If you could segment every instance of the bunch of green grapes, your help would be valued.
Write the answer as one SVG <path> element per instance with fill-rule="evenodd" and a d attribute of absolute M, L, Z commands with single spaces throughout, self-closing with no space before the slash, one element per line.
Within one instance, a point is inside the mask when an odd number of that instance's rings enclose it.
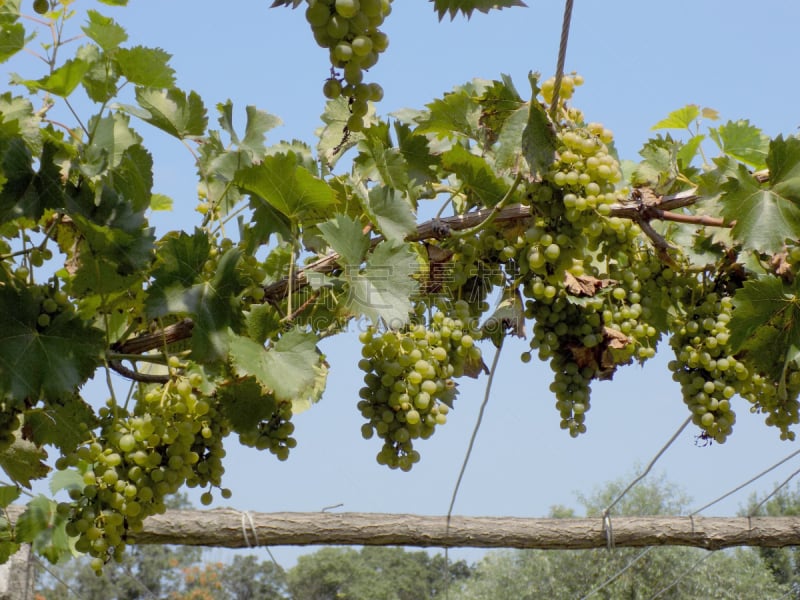
<path fill-rule="evenodd" d="M 364 129 L 364 118 L 368 111 L 368 101 L 381 101 L 384 92 L 378 83 L 364 83 L 363 72 L 376 64 L 379 56 L 388 46 L 388 36 L 378 29 L 391 11 L 391 0 L 307 0 L 306 19 L 311 25 L 315 40 L 321 47 L 329 49 L 332 73 L 323 86 L 323 94 L 330 99 L 343 97 L 349 100 L 351 115 L 347 123 L 347 129 L 356 132 Z"/>
<path fill-rule="evenodd" d="M 732 354 L 729 342 L 730 334 L 728 326 L 733 306 L 732 297 L 711 292 L 701 295 L 697 302 L 688 306 L 684 315 L 674 318 L 671 327 L 673 332 L 670 342 L 676 358 L 668 364 L 675 380 L 680 384 L 684 400 L 692 413 L 694 423 L 703 430 L 710 439 L 723 443 L 732 430 L 736 418 L 731 406 L 731 399 L 751 377 L 747 367 Z"/>
<path fill-rule="evenodd" d="M 0 452 L 9 447 L 15 440 L 15 432 L 20 428 L 21 424 L 20 416 L 22 407 L 10 400 L 0 401 Z"/>
<path fill-rule="evenodd" d="M 107 560 L 121 558 L 130 536 L 141 530 L 145 517 L 165 511 L 165 497 L 176 492 L 182 487 L 211 486 L 220 487 L 223 472 L 222 459 L 226 455 L 221 442 L 229 431 L 213 403 L 195 394 L 194 387 L 199 384 L 199 375 L 194 374 L 189 377 L 175 377 L 164 385 L 140 390 L 134 412 L 130 414 L 112 404 L 100 411 L 103 422 L 99 434 L 65 458 L 65 465 L 83 469 L 83 487 L 70 491 L 72 503 L 66 507 L 69 517 L 67 533 L 78 538 L 75 549 L 93 556 L 92 567 L 99 573 Z M 207 505 L 212 501 L 211 491 L 205 491 L 200 498 Z M 222 497 L 230 497 L 230 490 L 221 489 Z"/>
<path fill-rule="evenodd" d="M 296 438 L 292 437 L 295 427 L 291 421 L 292 413 L 292 402 L 286 401 L 278 403 L 275 410 L 269 419 L 262 420 L 255 428 L 250 431 L 240 433 L 239 439 L 242 444 L 261 450 L 268 450 L 282 461 L 287 460 L 291 449 L 297 446 Z"/>
<path fill-rule="evenodd" d="M 358 407 L 367 422 L 362 428 L 362 435 L 368 439 L 376 434 L 385 441 L 377 456 L 377 461 L 382 464 L 407 471 L 421 458 L 413 446 L 413 440 L 419 438 L 426 439 L 432 435 L 436 425 L 444 424 L 456 392 L 454 379 L 477 369 L 482 363 L 480 349 L 474 344 L 481 336 L 474 319 L 469 318 L 469 308 L 465 302 L 456 302 L 456 313 L 451 317 L 442 312 L 435 312 L 427 326 L 420 324 L 412 325 L 401 331 L 379 331 L 372 325 L 359 336 L 363 349 L 359 367 L 366 373 Z"/>
<path fill-rule="evenodd" d="M 599 366 L 592 349 L 598 347 L 602 340 L 599 314 L 595 311 L 570 302 L 564 294 L 548 290 L 548 296 L 537 301 L 529 299 L 526 303 L 525 317 L 535 320 L 530 345 L 532 350 L 537 351 L 540 360 L 548 361 L 554 373 L 554 380 L 549 389 L 556 396 L 556 407 L 561 417 L 560 426 L 574 437 L 586 431 L 585 416 L 590 404 L 590 382 L 596 376 Z M 531 361 L 531 351 L 522 354 L 523 363 Z M 539 279 L 533 285 L 545 285 Z"/>
<path fill-rule="evenodd" d="M 743 382 L 739 391 L 740 395 L 751 403 L 751 412 L 766 414 L 765 421 L 767 425 L 774 426 L 780 430 L 780 439 L 795 441 L 796 433 L 789 428 L 800 423 L 800 368 L 795 361 L 791 361 L 786 366 L 783 384 L 777 383 L 770 378 L 757 373 Z"/>
<path fill-rule="evenodd" d="M 504 284 L 505 276 L 501 264 L 513 258 L 515 251 L 505 239 L 495 231 L 488 229 L 480 232 L 474 236 L 455 239 L 451 245 L 452 254 L 442 275 L 443 283 L 441 292 L 448 298 L 457 298 L 467 303 L 470 314 L 477 315 L 485 312 L 490 308 L 488 297 L 494 288 Z"/>

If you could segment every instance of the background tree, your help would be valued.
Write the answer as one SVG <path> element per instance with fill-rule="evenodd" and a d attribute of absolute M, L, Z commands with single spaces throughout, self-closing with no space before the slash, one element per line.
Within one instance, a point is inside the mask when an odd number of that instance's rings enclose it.
<path fill-rule="evenodd" d="M 360 551 L 350 548 L 324 548 L 312 554 L 300 557 L 296 565 L 288 572 L 288 588 L 292 599 L 306 598 L 310 600 L 333 600 L 337 598 L 348 598 L 354 600 L 426 600 L 442 597 L 446 573 L 449 573 L 451 590 L 459 588 L 471 575 L 471 568 L 463 561 L 452 562 L 446 569 L 443 555 L 432 556 L 426 552 L 418 551 L 410 552 L 401 548 L 381 547 L 364 547 Z"/>
<path fill-rule="evenodd" d="M 749 599 L 778 598 L 787 592 L 787 587 L 772 576 L 767 564 L 755 550 L 746 549 L 708 553 L 699 549 L 674 547 L 653 547 L 634 563 L 634 559 L 643 554 L 643 549 L 586 550 L 576 551 L 507 551 L 491 552 L 476 565 L 472 576 L 465 583 L 463 591 L 452 596 L 460 600 L 489 600 L 503 596 L 522 600 L 543 598 L 570 599 L 581 597 L 615 577 L 596 597 L 612 599 L 643 599 L 655 597 L 677 599 L 692 598 Z M 632 515 L 684 514 L 688 506 L 686 496 L 675 486 L 662 479 L 640 483 L 618 504 L 619 514 Z M 627 484 L 619 481 L 609 483 L 589 497 L 579 497 L 587 516 L 599 516 Z M 559 507 L 550 516 L 561 518 L 575 516 L 573 512 Z"/>
<path fill-rule="evenodd" d="M 795 598 L 800 597 L 800 547 L 795 547 L 785 548 L 758 548 L 757 552 L 772 572 L 778 582 L 791 587 Z M 746 515 L 793 516 L 800 516 L 800 484 L 793 489 L 785 487 L 781 489 L 765 502 L 760 502 L 755 495 L 751 498 L 746 509 L 741 512 Z"/>

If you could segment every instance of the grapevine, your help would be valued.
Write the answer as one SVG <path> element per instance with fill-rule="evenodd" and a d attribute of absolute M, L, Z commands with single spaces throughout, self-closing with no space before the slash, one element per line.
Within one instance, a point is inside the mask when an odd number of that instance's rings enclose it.
<path fill-rule="evenodd" d="M 243 109 L 179 88 L 166 51 L 129 43 L 123 26 L 93 10 L 81 15 L 55 0 L 13 1 L 0 8 L 4 43 L 0 61 L 12 63 L 23 49 L 38 55 L 45 71 L 13 78 L 12 91 L 0 95 L 0 457 L 14 456 L 8 464 L 44 464 L 46 447 L 70 497 L 58 506 L 78 550 L 92 555 L 95 571 L 122 555 L 148 517 L 163 511 L 168 496 L 186 487 L 200 488 L 203 505 L 232 495 L 222 482 L 225 448 L 236 441 L 287 461 L 297 443 L 294 416 L 322 399 L 329 369 L 343 367 L 322 353 L 323 341 L 360 326 L 362 386 L 352 405 L 363 417 L 362 436 L 380 440 L 375 459 L 389 468 L 407 471 L 423 458 L 423 441 L 457 414 L 459 378 L 484 375 L 482 349 L 508 335 L 530 336 L 520 360 L 548 362 L 557 424 L 573 437 L 588 431 L 592 384 L 654 357 L 662 341 L 683 403 L 703 437 L 721 444 L 732 435 L 740 399 L 789 441 L 795 438 L 800 392 L 800 215 L 795 173 L 800 169 L 800 138 L 768 137 L 746 121 L 715 125 L 716 112 L 691 105 L 673 112 L 655 128 L 688 130 L 687 140 L 659 133 L 645 143 L 638 164 L 625 164 L 616 153 L 613 132 L 572 105 L 584 80 L 576 72 L 549 79 L 530 74 L 531 96 L 522 97 L 509 77 L 467 82 L 418 109 L 383 118 L 373 112 L 384 90 L 365 76 L 389 45 L 384 26 L 392 0 L 275 0 L 275 6 L 301 6 L 316 42 L 327 50 L 330 69 L 319 100 L 327 99 L 315 149 L 299 140 L 265 144 L 277 118 L 251 105 Z M 151 213 L 172 206 L 154 187 L 155 163 L 147 141 L 156 130 L 189 150 L 196 167 L 196 223 L 177 231 L 156 232 Z M 85 383 L 92 378 L 109 381 L 109 401 L 95 408 L 83 396 Z M 473 13 L 476 3 L 436 3 L 439 14 Z M 32 468 L 7 473 L 20 486 L 44 474 Z M 339 171 L 331 157 L 351 151 L 351 168 Z M 46 29 L 50 42 L 35 47 L 35 28 Z M 73 33 L 85 40 L 69 58 Z M 116 390 L 119 379 L 132 387 L 126 398 Z M 709 139 L 719 146 L 718 156 L 707 159 Z"/>

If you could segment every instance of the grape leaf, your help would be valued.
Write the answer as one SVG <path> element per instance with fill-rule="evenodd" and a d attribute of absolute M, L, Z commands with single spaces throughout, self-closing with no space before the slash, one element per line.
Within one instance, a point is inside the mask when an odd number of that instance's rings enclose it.
<path fill-rule="evenodd" d="M 315 177 L 304 168 L 298 165 L 294 152 L 284 155 L 267 156 L 260 164 L 239 170 L 236 174 L 235 181 L 244 191 L 255 195 L 273 208 L 293 221 L 299 222 L 313 216 L 320 216 L 337 202 L 333 191 L 326 182 Z"/>
<path fill-rule="evenodd" d="M 763 169 L 769 149 L 770 140 L 761 130 L 752 125 L 746 120 L 740 120 L 735 122 L 731 121 L 724 125 L 710 129 L 710 135 L 724 153 L 757 169 Z"/>
<path fill-rule="evenodd" d="M 51 142 L 45 142 L 39 161 L 39 173 L 33 171 L 32 156 L 23 139 L 17 136 L 9 140 L 4 140 L 0 129 L 0 182 L 3 186 L 0 190 L 0 224 L 21 217 L 27 217 L 37 221 L 42 217 L 46 209 L 63 207 L 65 202 L 64 189 L 61 182 L 60 167 L 53 161 L 58 150 Z"/>
<path fill-rule="evenodd" d="M 435 181 L 435 168 L 439 163 L 439 157 L 431 152 L 427 137 L 412 132 L 409 125 L 396 121 L 394 125 L 398 146 L 406 164 L 409 182 L 413 182 L 413 186 L 422 187 Z"/>
<path fill-rule="evenodd" d="M 235 432 L 242 433 L 256 430 L 261 421 L 269 419 L 275 412 L 277 408 L 277 404 L 273 395 L 264 391 L 255 377 L 249 376 L 221 387 L 218 392 L 218 396 L 223 413 Z M 231 348 L 237 348 L 238 340 L 231 343 Z"/>
<path fill-rule="evenodd" d="M 124 28 L 116 23 L 112 18 L 105 16 L 94 10 L 90 10 L 86 11 L 89 18 L 89 24 L 82 27 L 83 32 L 107 53 L 119 47 L 119 45 L 127 40 L 128 36 Z"/>
<path fill-rule="evenodd" d="M 266 132 L 283 123 L 279 118 L 259 109 L 254 106 L 246 106 L 247 119 L 244 138 L 240 139 L 233 128 L 233 104 L 230 99 L 224 103 L 219 103 L 217 107 L 220 113 L 219 122 L 223 129 L 230 137 L 232 142 L 238 146 L 239 150 L 246 152 L 250 158 L 251 162 L 264 156 L 266 152 L 264 141 Z"/>
<path fill-rule="evenodd" d="M 323 359 L 316 365 L 314 365 L 315 377 L 312 384 L 308 387 L 299 395 L 292 399 L 292 410 L 293 414 L 298 414 L 307 410 L 321 399 L 326 387 L 328 371 L 329 371 L 328 365 Z"/>
<path fill-rule="evenodd" d="M 359 168 L 359 173 L 363 178 L 379 181 L 385 186 L 403 190 L 409 186 L 408 167 L 400 150 L 392 147 L 388 138 L 388 124 L 382 123 L 366 130 L 365 137 L 358 145 L 359 153 L 354 162 Z"/>
<path fill-rule="evenodd" d="M 461 135 L 475 139 L 479 139 L 479 122 L 481 114 L 481 108 L 476 99 L 476 90 L 474 85 L 466 84 L 427 105 L 428 112 L 418 118 L 419 125 L 415 131 L 417 133 L 435 133 L 439 138 L 450 137 L 454 134 Z"/>
<path fill-rule="evenodd" d="M 173 314 L 183 315 L 189 314 L 194 316 L 194 326 L 192 334 L 192 350 L 194 359 L 200 361 L 215 359 L 225 354 L 227 350 L 227 329 L 239 322 L 241 316 L 237 294 L 242 288 L 235 268 L 242 254 L 238 248 L 231 248 L 222 255 L 210 280 L 203 279 L 203 266 L 208 259 L 210 246 L 204 232 L 197 230 L 194 235 L 188 236 L 182 232 L 176 237 L 168 238 L 158 252 L 159 262 L 153 270 L 153 282 L 149 289 L 145 305 L 146 312 L 150 318 Z"/>
<path fill-rule="evenodd" d="M 771 142 L 767 163 L 770 170 L 770 182 L 760 185 L 743 165 L 739 166 L 735 177 L 730 178 L 722 187 L 724 192 L 721 200 L 722 214 L 725 219 L 736 222 L 731 232 L 734 239 L 742 244 L 745 248 L 773 254 L 781 250 L 786 239 L 800 239 L 800 140 L 794 138 L 784 139 L 780 136 Z"/>
<path fill-rule="evenodd" d="M 20 437 L 18 429 L 15 438 L 12 444 L 0 452 L 0 466 L 12 481 L 26 488 L 31 489 L 31 480 L 44 478 L 51 469 L 44 461 L 47 457 L 45 450 L 31 442 Z"/>
<path fill-rule="evenodd" d="M 21 492 L 20 488 L 15 485 L 0 485 L 0 508 L 5 509 L 20 496 Z"/>
<path fill-rule="evenodd" d="M 526 159 L 531 170 L 535 174 L 539 174 L 550 168 L 554 160 L 556 147 L 556 137 L 552 125 L 543 105 L 536 100 L 539 91 L 537 74 L 531 73 L 529 79 L 532 90 L 532 98 L 530 102 L 527 123 L 522 134 L 522 149 L 523 155 Z"/>
<path fill-rule="evenodd" d="M 348 100 L 342 97 L 327 101 L 324 112 L 321 116 L 324 126 L 315 132 L 319 139 L 317 150 L 320 157 L 324 157 L 326 164 L 332 168 L 343 154 L 364 138 L 364 134 L 360 132 L 349 132 L 345 136 L 345 126 L 351 115 Z"/>
<path fill-rule="evenodd" d="M 56 508 L 57 503 L 40 494 L 28 503 L 26 509 L 16 521 L 16 541 L 32 543 L 32 548 L 34 552 L 46 558 L 54 564 L 70 553 L 70 541 L 65 529 L 66 519 L 58 515 Z"/>
<path fill-rule="evenodd" d="M 0 286 L 0 397 L 9 394 L 15 398 L 59 397 L 71 393 L 89 377 L 102 362 L 102 354 L 104 347 L 104 337 L 101 331 L 88 325 L 75 315 L 65 312 L 56 315 L 44 329 L 38 325 L 39 303 L 28 289 L 17 290 L 9 286 Z"/>
<path fill-rule="evenodd" d="M 418 265 L 414 254 L 405 243 L 385 241 L 378 244 L 370 255 L 363 270 L 350 269 L 345 272 L 345 278 L 349 285 L 349 292 L 345 302 L 346 307 L 353 313 L 366 316 L 376 324 L 382 320 L 391 328 L 402 327 L 408 320 L 411 307 L 411 299 L 418 290 L 418 284 L 410 276 L 418 271 Z"/>
<path fill-rule="evenodd" d="M 171 211 L 173 208 L 173 200 L 168 196 L 161 194 L 156 193 L 151 195 L 149 204 L 149 208 L 154 211 Z"/>
<path fill-rule="evenodd" d="M 250 310 L 245 313 L 245 325 L 248 337 L 262 344 L 272 337 L 282 329 L 281 316 L 275 307 L 270 304 L 267 303 L 258 305 L 251 305 Z"/>
<path fill-rule="evenodd" d="M 320 361 L 321 356 L 316 346 L 319 340 L 315 334 L 294 329 L 284 334 L 274 345 L 267 349 L 262 345 L 252 340 L 239 336 L 231 336 L 230 347 L 230 360 L 235 372 L 242 377 L 254 376 L 266 392 L 273 394 L 278 401 L 290 401 L 301 396 L 304 391 L 314 385 L 316 374 L 314 368 Z"/>
<path fill-rule="evenodd" d="M 67 61 L 48 75 L 38 80 L 14 80 L 24 85 L 31 91 L 41 90 L 60 97 L 68 97 L 81 81 L 91 66 L 91 64 L 83 60 L 76 59 L 72 59 Z"/>
<path fill-rule="evenodd" d="M 51 475 L 49 487 L 50 491 L 55 496 L 60 490 L 81 489 L 85 486 L 82 475 L 77 470 L 71 469 L 65 470 L 57 470 Z"/>
<path fill-rule="evenodd" d="M 471 153 L 461 145 L 454 145 L 451 149 L 444 153 L 441 158 L 443 167 L 452 172 L 460 179 L 465 192 L 472 192 L 483 207 L 491 207 L 497 204 L 504 196 L 508 187 L 503 181 L 495 176 L 494 172 L 485 159 Z"/>
<path fill-rule="evenodd" d="M 401 241 L 416 231 L 417 224 L 414 212 L 410 203 L 399 191 L 380 186 L 375 186 L 369 190 L 367 202 L 365 209 L 386 239 Z"/>
<path fill-rule="evenodd" d="M 180 139 L 190 136 L 200 136 L 204 134 L 207 124 L 206 110 L 199 95 L 192 90 L 188 95 L 176 88 L 163 90 L 136 88 L 136 98 L 139 106 L 145 110 L 147 114 L 142 116 L 145 121 Z"/>
<path fill-rule="evenodd" d="M 337 214 L 334 218 L 318 225 L 324 239 L 341 258 L 339 265 L 350 267 L 355 266 L 356 268 L 361 264 L 370 244 L 368 236 L 362 231 L 362 226 L 359 222 L 344 214 Z"/>
<path fill-rule="evenodd" d="M 765 277 L 761 279 L 747 281 L 734 295 L 734 309 L 729 327 L 731 332 L 730 343 L 734 352 L 746 352 L 759 371 L 766 373 L 778 382 L 782 379 L 784 366 L 794 347 L 800 338 L 800 289 L 796 283 L 792 286 L 787 285 L 779 277 Z"/>
<path fill-rule="evenodd" d="M 3 24 L 0 30 L 0 62 L 4 62 L 23 48 L 25 43 L 25 31 L 23 26 L 17 22 L 12 24 Z"/>
<path fill-rule="evenodd" d="M 518 166 L 519 158 L 522 155 L 521 150 L 521 141 L 528 124 L 530 108 L 526 105 L 523 105 L 515 110 L 504 122 L 496 143 L 495 152 L 495 162 L 497 169 L 512 169 Z"/>
<path fill-rule="evenodd" d="M 696 120 L 700 115 L 700 107 L 694 104 L 690 104 L 670 112 L 668 116 L 651 127 L 651 130 L 670 129 L 688 129 Z"/>
<path fill-rule="evenodd" d="M 64 453 L 72 451 L 84 440 L 85 435 L 82 425 L 86 425 L 89 429 L 93 429 L 97 422 L 93 409 L 79 395 L 66 395 L 57 400 L 49 399 L 45 407 L 32 409 L 25 412 L 25 426 L 29 439 L 40 446 L 47 444 L 54 445 Z"/>
<path fill-rule="evenodd" d="M 526 7 L 527 5 L 520 0 L 431 0 L 440 20 L 448 13 L 453 20 L 459 12 L 468 18 L 470 18 L 475 10 L 486 13 L 493 9 L 501 9 L 511 7 Z"/>
<path fill-rule="evenodd" d="M 117 64 L 122 75 L 132 83 L 149 88 L 172 88 L 175 84 L 175 71 L 168 65 L 171 55 L 160 48 L 148 48 L 141 46 L 118 49 L 114 56 Z"/>
<path fill-rule="evenodd" d="M 81 169 L 88 177 L 93 177 L 109 168 L 118 167 L 124 152 L 133 146 L 141 143 L 142 138 L 129 127 L 129 116 L 116 112 L 91 121 L 90 128 L 95 132 L 86 149 L 84 159 L 81 163 Z M 145 149 L 141 148 L 144 153 L 149 155 Z M 152 161 L 150 161 L 150 169 L 152 169 Z"/>

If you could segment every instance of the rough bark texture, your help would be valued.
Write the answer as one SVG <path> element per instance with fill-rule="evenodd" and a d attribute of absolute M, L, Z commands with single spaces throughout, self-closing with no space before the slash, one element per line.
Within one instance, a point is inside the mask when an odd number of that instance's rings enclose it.
<path fill-rule="evenodd" d="M 174 544 L 237 548 L 283 545 L 346 545 L 563 549 L 583 549 L 607 547 L 635 547 L 676 545 L 698 547 L 711 550 L 739 546 L 768 547 L 800 546 L 800 517 L 611 517 L 607 529 L 601 517 L 560 519 L 545 518 L 489 517 L 452 516 L 448 529 L 446 517 L 403 514 L 315 512 L 311 513 L 259 513 L 225 509 L 208 510 L 175 510 L 148 518 L 141 532 L 130 534 L 129 542 L 136 544 Z M 19 505 L 7 508 L 12 521 L 24 510 Z"/>
<path fill-rule="evenodd" d="M 136 534 L 135 543 L 156 544 L 182 544 L 238 548 L 261 545 L 397 545 L 427 547 L 455 547 L 580 549 L 606 547 L 610 544 L 619 547 L 677 545 L 716 549 L 737 546 L 779 547 L 800 545 L 800 517 L 611 517 L 610 528 L 604 528 L 602 518 L 566 519 L 495 517 L 452 517 L 448 529 L 446 517 L 395 514 L 355 513 L 250 513 L 227 509 L 206 511 L 174 511 L 148 519 L 142 532 Z"/>

